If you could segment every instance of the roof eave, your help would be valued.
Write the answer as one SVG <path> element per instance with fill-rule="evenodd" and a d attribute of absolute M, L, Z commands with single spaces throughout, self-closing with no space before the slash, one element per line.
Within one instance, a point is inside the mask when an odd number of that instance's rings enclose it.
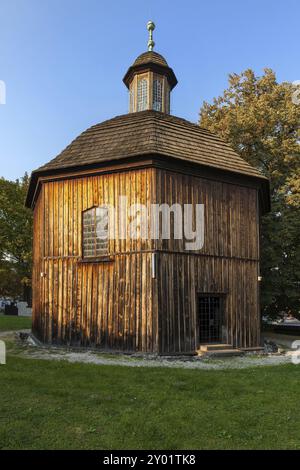
<path fill-rule="evenodd" d="M 135 73 L 146 71 L 150 70 L 160 74 L 166 75 L 170 86 L 171 90 L 176 86 L 178 82 L 175 74 L 173 70 L 169 67 L 164 66 L 156 63 L 150 62 L 146 63 L 130 66 L 123 79 L 124 83 L 128 89 L 132 78 Z"/>
<path fill-rule="evenodd" d="M 184 162 L 181 158 L 163 154 L 159 152 L 152 151 L 152 152 L 139 153 L 130 155 L 113 160 L 106 159 L 101 162 L 96 162 L 83 165 L 75 165 L 62 168 L 43 169 L 39 169 L 32 172 L 25 202 L 25 206 L 32 209 L 34 208 L 38 186 L 38 179 L 43 176 L 62 175 L 71 171 L 75 172 L 79 174 L 81 170 L 95 169 L 107 166 L 110 162 L 112 165 L 116 165 L 122 161 L 129 162 L 138 157 L 147 158 L 145 157 L 158 158 L 162 161 L 166 160 L 171 160 L 177 162 Z M 251 175 L 244 173 L 217 168 L 215 167 L 194 162 L 185 162 L 185 165 L 206 168 L 217 173 L 230 174 L 234 177 L 242 176 L 256 182 L 259 186 L 261 198 L 261 211 L 262 215 L 271 211 L 270 194 L 270 186 L 269 181 L 264 175 Z"/>

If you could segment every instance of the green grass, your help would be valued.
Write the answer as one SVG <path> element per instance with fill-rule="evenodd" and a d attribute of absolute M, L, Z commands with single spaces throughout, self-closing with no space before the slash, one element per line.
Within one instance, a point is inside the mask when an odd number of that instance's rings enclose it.
<path fill-rule="evenodd" d="M 300 428 L 299 389 L 300 367 L 292 365 L 235 370 L 213 371 L 153 368 L 134 368 L 115 366 L 102 366 L 20 358 L 9 356 L 7 366 L 0 366 L 0 448 L 5 449 L 211 449 L 295 449 L 300 447 Z"/>
<path fill-rule="evenodd" d="M 25 329 L 31 329 L 31 324 L 32 320 L 31 317 L 27 317 L 9 316 L 0 315 L 0 331 L 9 331 Z"/>

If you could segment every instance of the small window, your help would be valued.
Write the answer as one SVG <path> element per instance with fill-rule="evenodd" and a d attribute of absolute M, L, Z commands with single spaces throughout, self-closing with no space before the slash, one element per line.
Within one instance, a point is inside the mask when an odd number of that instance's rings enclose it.
<path fill-rule="evenodd" d="M 134 112 L 135 108 L 134 97 L 134 88 L 135 87 L 131 86 L 130 90 L 129 94 L 130 92 L 130 111 L 133 112 Z"/>
<path fill-rule="evenodd" d="M 108 253 L 108 209 L 105 205 L 101 207 L 96 207 L 88 210 L 83 213 L 83 258 L 93 258 L 109 254 Z"/>
<path fill-rule="evenodd" d="M 147 109 L 147 101 L 148 87 L 148 83 L 146 78 L 145 78 L 138 80 L 137 100 L 137 109 L 138 111 L 142 111 Z"/>
<path fill-rule="evenodd" d="M 153 109 L 157 111 L 162 111 L 162 84 L 161 80 L 157 79 L 155 79 L 153 83 Z"/>

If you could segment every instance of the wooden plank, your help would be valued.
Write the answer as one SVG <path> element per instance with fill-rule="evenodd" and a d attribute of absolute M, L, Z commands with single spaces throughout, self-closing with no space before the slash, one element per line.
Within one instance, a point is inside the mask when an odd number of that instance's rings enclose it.
<path fill-rule="evenodd" d="M 258 272 L 258 210 L 257 189 L 220 181 L 216 181 L 172 171 L 150 168 L 71 179 L 44 183 L 35 207 L 34 218 L 34 233 L 35 241 L 33 255 L 33 326 L 38 335 L 46 341 L 71 343 L 92 344 L 128 350 L 171 352 L 190 352 L 197 344 L 197 320 L 196 301 L 198 292 L 226 292 L 226 315 L 225 322 L 228 332 L 228 340 L 236 345 L 254 347 L 259 340 L 259 318 L 257 278 Z M 115 253 L 114 262 L 103 264 L 80 264 L 82 237 L 82 211 L 89 207 L 105 204 L 116 204 L 119 195 L 128 195 L 129 203 L 166 202 L 171 205 L 175 203 L 205 203 L 205 245 L 202 251 L 186 253 L 181 240 L 113 240 L 109 242 L 110 253 Z M 157 278 L 152 280 L 152 253 L 157 250 Z M 46 278 L 41 278 L 40 272 L 46 272 Z"/>

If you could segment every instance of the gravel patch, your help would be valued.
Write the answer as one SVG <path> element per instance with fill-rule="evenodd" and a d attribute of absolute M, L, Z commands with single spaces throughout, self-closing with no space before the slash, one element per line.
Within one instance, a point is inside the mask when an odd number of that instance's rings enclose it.
<path fill-rule="evenodd" d="M 141 356 L 97 352 L 89 350 L 85 351 L 65 348 L 41 346 L 34 341 L 27 331 L 22 330 L 22 332 L 5 332 L 1 333 L 0 337 L 8 342 L 10 355 L 32 359 L 56 361 L 66 361 L 70 363 L 80 363 L 100 365 L 110 365 L 132 367 L 149 367 L 154 368 L 158 367 L 171 368 L 210 370 L 239 369 L 267 366 L 274 366 L 292 363 L 291 350 L 282 354 L 246 354 L 242 356 L 222 358 L 189 357 L 177 358 L 179 357 Z M 23 341 L 19 340 L 21 335 Z"/>
<path fill-rule="evenodd" d="M 234 357 L 221 359 L 213 358 L 192 358 L 189 360 L 182 360 L 170 358 L 163 358 L 159 357 L 155 359 L 136 359 L 124 357 L 120 355 L 115 358 L 107 358 L 103 355 L 95 353 L 89 351 L 85 352 L 66 352 L 42 350 L 34 351 L 26 351 L 23 355 L 30 358 L 61 361 L 61 360 L 73 363 L 81 363 L 101 365 L 114 365 L 132 367 L 158 367 L 173 368 L 214 370 L 233 369 L 243 369 L 251 367 L 268 366 L 273 366 L 290 363 L 292 358 L 287 355 L 268 355 L 259 357 L 249 356 Z"/>

